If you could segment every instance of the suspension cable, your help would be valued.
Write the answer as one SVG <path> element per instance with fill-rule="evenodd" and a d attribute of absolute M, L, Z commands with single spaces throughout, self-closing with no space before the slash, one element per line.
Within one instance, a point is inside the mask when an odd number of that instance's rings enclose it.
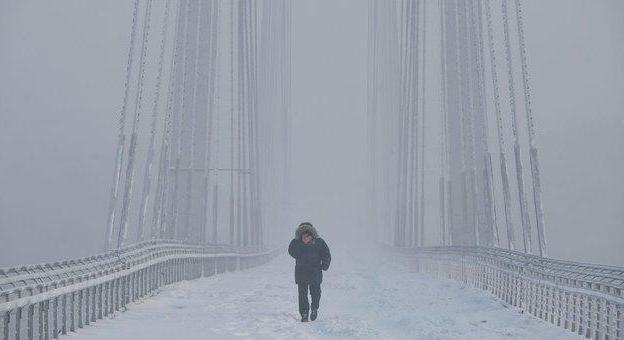
<path fill-rule="evenodd" d="M 426 123 L 426 47 L 426 27 L 427 23 L 426 18 L 426 8 L 427 0 L 422 1 L 423 8 L 422 9 L 422 22 L 423 20 L 422 29 L 422 76 L 421 81 L 422 85 L 421 108 L 422 106 L 421 115 L 421 144 L 420 181 L 421 181 L 420 188 L 420 224 L 418 240 L 418 245 L 422 247 L 424 244 L 425 220 L 425 157 Z"/>
<path fill-rule="evenodd" d="M 525 37 L 523 23 L 522 7 L 519 0 L 515 0 L 515 7 L 519 40 L 521 61 L 522 77 L 524 90 L 525 104 L 525 108 L 529 141 L 531 174 L 532 175 L 534 202 L 536 215 L 538 236 L 538 250 L 540 256 L 545 256 L 545 252 L 546 244 L 544 232 L 545 227 L 542 197 L 540 172 L 538 158 L 538 152 L 535 139 L 535 125 L 531 107 L 531 102 L 528 70 Z"/>
<path fill-rule="evenodd" d="M 121 171 L 123 164 L 125 149 L 125 130 L 130 83 L 133 59 L 135 51 L 135 43 L 137 28 L 137 21 L 139 0 L 135 0 L 133 8 L 131 31 L 127 65 L 126 66 L 126 76 L 124 84 L 124 94 L 122 107 L 119 114 L 119 130 L 117 147 L 113 177 L 113 182 L 111 186 L 111 192 L 109 204 L 109 209 L 107 225 L 107 235 L 105 245 L 105 250 L 111 250 L 113 243 L 113 239 L 115 219 L 118 194 L 121 178 Z"/>
<path fill-rule="evenodd" d="M 516 109 L 516 104 L 514 78 L 513 72 L 512 55 L 510 39 L 508 11 L 506 1 L 502 1 L 502 10 L 505 45 L 505 52 L 507 64 L 508 78 L 508 86 L 509 94 L 512 130 L 514 141 L 514 149 L 519 202 L 523 237 L 524 252 L 531 253 L 531 229 L 530 220 L 528 214 L 527 203 L 524 186 L 523 174 L 518 124 L 518 117 Z"/>
<path fill-rule="evenodd" d="M 447 118 L 446 102 L 447 98 L 446 93 L 446 52 L 445 39 L 444 0 L 439 0 L 440 22 L 440 49 L 441 53 L 440 64 L 440 111 L 441 115 L 440 134 L 440 177 L 439 181 L 440 211 L 440 242 L 443 246 L 448 245 L 448 239 L 447 234 L 448 232 L 446 216 L 446 191 L 445 187 L 446 177 L 446 159 L 447 149 L 446 144 L 447 134 L 446 132 L 447 126 L 446 122 Z"/>
<path fill-rule="evenodd" d="M 483 120 L 483 126 L 482 147 L 485 153 L 483 177 L 484 175 L 484 192 L 486 199 L 486 216 L 487 222 L 491 236 L 493 245 L 500 248 L 500 238 L 497 220 L 497 207 L 494 193 L 493 178 L 492 155 L 488 146 L 488 138 L 487 131 L 489 124 L 486 88 L 485 61 L 485 52 L 484 41 L 486 38 L 483 31 L 483 5 L 482 0 L 477 0 L 477 22 L 479 42 L 479 83 L 481 99 L 481 105 Z"/>
<path fill-rule="evenodd" d="M 488 35 L 490 63 L 492 80 L 494 104 L 496 116 L 497 135 L 499 150 L 499 156 L 504 206 L 507 242 L 508 249 L 515 250 L 514 242 L 515 243 L 514 231 L 511 214 L 511 198 L 509 184 L 506 161 L 506 150 L 503 130 L 502 111 L 500 101 L 500 90 L 498 80 L 496 56 L 494 44 L 494 36 L 490 0 L 485 0 L 486 8 L 486 16 Z"/>
<path fill-rule="evenodd" d="M 163 74 L 163 67 L 165 55 L 165 49 L 167 42 L 169 14 L 170 10 L 170 1 L 167 0 L 165 10 L 161 31 L 161 39 L 158 60 L 157 73 L 155 89 L 155 93 L 152 106 L 152 120 L 150 126 L 150 136 L 146 161 L 144 169 L 144 178 L 143 189 L 140 207 L 140 211 L 137 234 L 137 241 L 140 242 L 145 239 L 145 223 L 151 188 L 152 168 L 155 151 L 155 147 L 156 129 L 159 116 L 159 108 Z"/>
<path fill-rule="evenodd" d="M 120 225 L 117 246 L 118 249 L 122 247 L 127 236 L 127 232 L 129 212 L 129 208 L 132 200 L 132 196 L 134 177 L 134 171 L 137 143 L 138 145 L 138 132 L 142 108 L 143 87 L 145 75 L 145 67 L 150 27 L 152 0 L 148 0 L 146 5 L 145 14 L 143 25 L 143 37 L 139 62 L 139 75 L 135 103 L 134 116 L 126 171 L 125 176 L 125 187 L 120 218 Z"/>
<path fill-rule="evenodd" d="M 165 222 L 167 195 L 168 178 L 169 170 L 169 147 L 172 128 L 172 109 L 175 86 L 175 79 L 176 71 L 178 66 L 176 61 L 178 53 L 178 45 L 177 40 L 180 39 L 179 32 L 181 9 L 181 2 L 177 1 L 176 6 L 175 27 L 171 58 L 170 63 L 167 94 L 162 136 L 160 150 L 159 169 L 157 181 L 157 186 L 153 206 L 152 229 L 151 237 L 159 239 L 165 237 Z M 167 0 L 168 7 L 171 0 Z M 166 17 L 170 14 L 165 14 Z"/>

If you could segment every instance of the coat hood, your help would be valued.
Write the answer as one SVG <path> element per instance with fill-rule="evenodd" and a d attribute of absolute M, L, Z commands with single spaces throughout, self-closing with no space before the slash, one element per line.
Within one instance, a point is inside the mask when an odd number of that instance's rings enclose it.
<path fill-rule="evenodd" d="M 302 236 L 304 232 L 308 232 L 312 235 L 314 239 L 318 238 L 319 236 L 317 231 L 311 223 L 306 222 L 299 225 L 300 226 L 296 229 L 295 236 L 296 239 L 301 239 Z"/>

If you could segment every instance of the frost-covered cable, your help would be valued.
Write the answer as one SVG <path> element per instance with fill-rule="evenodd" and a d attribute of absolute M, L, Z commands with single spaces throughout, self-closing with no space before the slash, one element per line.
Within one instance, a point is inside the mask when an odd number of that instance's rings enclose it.
<path fill-rule="evenodd" d="M 540 256 L 545 256 L 546 248 L 544 215 L 542 197 L 540 169 L 538 159 L 538 151 L 535 139 L 535 126 L 534 119 L 531 107 L 531 91 L 529 83 L 529 79 L 526 47 L 523 20 L 522 8 L 519 0 L 515 0 L 515 5 L 520 51 L 523 85 L 524 89 L 525 105 L 530 152 L 530 162 L 533 188 L 534 202 L 537 222 L 538 250 Z"/>
<path fill-rule="evenodd" d="M 185 126 L 190 129 L 189 158 L 187 165 L 188 168 L 186 180 L 186 186 L 184 194 L 185 199 L 183 229 L 183 238 L 185 242 L 191 242 L 199 240 L 198 235 L 192 235 L 193 231 L 191 225 L 192 201 L 192 191 L 194 179 L 195 165 L 195 156 L 196 142 L 197 120 L 198 114 L 197 109 L 199 73 L 200 28 L 201 27 L 203 0 L 197 3 L 196 13 L 192 13 L 196 16 L 196 26 L 193 28 L 195 36 L 193 41 L 194 47 L 194 52 L 192 64 L 193 73 L 192 90 L 190 100 L 190 119 Z"/>
<path fill-rule="evenodd" d="M 143 23 L 143 35 L 139 65 L 138 79 L 135 102 L 134 114 L 132 126 L 132 130 L 130 144 L 128 152 L 128 159 L 125 176 L 124 194 L 122 204 L 122 208 L 120 216 L 120 226 L 118 232 L 117 249 L 123 246 L 127 236 L 127 232 L 129 216 L 129 210 L 132 199 L 132 195 L 134 180 L 136 150 L 138 142 L 138 135 L 142 110 L 143 92 L 143 88 L 145 76 L 145 67 L 149 36 L 152 4 L 152 0 L 148 0 L 145 9 L 145 15 Z"/>
<path fill-rule="evenodd" d="M 421 145 L 420 178 L 420 217 L 418 243 L 419 246 L 424 246 L 425 222 L 425 163 L 426 117 L 426 62 L 426 27 L 427 23 L 426 16 L 426 7 L 427 1 L 422 1 L 423 10 L 422 19 L 422 76 L 421 85 L 422 89 L 421 104 Z"/>
<path fill-rule="evenodd" d="M 168 78 L 166 105 L 164 109 L 160 150 L 159 162 L 153 206 L 151 233 L 151 239 L 160 239 L 164 237 L 165 233 L 163 226 L 165 208 L 167 192 L 167 180 L 169 169 L 169 159 L 168 155 L 169 151 L 169 142 L 172 124 L 172 102 L 174 90 L 174 83 L 176 68 L 177 44 L 180 13 L 180 1 L 176 1 L 175 16 L 175 23 L 174 32 Z M 170 7 L 170 0 L 167 0 L 167 6 Z M 167 13 L 165 16 L 169 17 L 172 15 Z"/>
<path fill-rule="evenodd" d="M 230 44 L 229 48 L 230 70 L 230 144 L 230 169 L 234 169 L 235 164 L 234 155 L 235 150 L 234 145 L 234 137 L 235 129 L 234 124 L 235 118 L 235 103 L 236 103 L 234 86 L 235 72 L 234 60 L 235 22 L 235 1 L 230 1 Z M 235 186 L 234 182 L 234 171 L 230 170 L 230 204 L 229 219 L 230 245 L 235 245 L 235 195 L 234 190 Z"/>
<path fill-rule="evenodd" d="M 218 172 L 217 170 L 219 162 L 219 114 L 216 110 L 218 99 L 218 88 L 219 80 L 217 66 L 219 54 L 220 0 L 212 0 L 210 36 L 209 92 L 209 103 L 208 107 L 209 117 L 206 128 L 207 133 L 206 140 L 205 160 L 204 165 L 205 169 L 210 169 L 210 162 L 213 150 L 215 155 L 214 166 L 215 169 L 214 174 L 215 184 L 213 188 L 213 193 L 214 197 L 213 204 L 214 209 L 213 214 L 213 223 L 211 237 L 213 243 L 217 243 L 218 233 L 217 225 L 218 221 L 217 213 L 218 201 Z M 205 173 L 205 209 L 207 210 L 208 199 L 209 173 L 207 170 Z M 205 220 L 207 224 L 208 215 L 206 210 Z M 212 145 L 213 137 L 213 133 L 215 134 L 214 141 L 214 145 Z"/>
<path fill-rule="evenodd" d="M 479 84 L 482 102 L 483 118 L 483 135 L 482 140 L 485 153 L 483 177 L 484 177 L 484 192 L 486 199 L 486 216 L 488 224 L 493 240 L 493 245 L 499 247 L 500 245 L 500 238 L 497 219 L 497 206 L 494 194 L 493 177 L 492 156 L 489 148 L 487 131 L 489 126 L 486 86 L 485 63 L 485 52 L 484 41 L 486 37 L 483 31 L 483 5 L 482 0 L 477 0 L 477 22 L 479 41 Z"/>
<path fill-rule="evenodd" d="M 439 9 L 440 15 L 439 17 L 440 29 L 440 112 L 441 119 L 440 120 L 440 165 L 439 192 L 440 200 L 439 204 L 440 226 L 440 244 L 444 246 L 447 245 L 447 238 L 446 201 L 446 191 L 445 187 L 446 181 L 446 156 L 447 152 L 446 141 L 446 118 L 446 99 L 446 57 L 444 19 L 444 0 L 439 0 Z"/>
<path fill-rule="evenodd" d="M 180 72 L 180 64 L 177 60 L 183 46 L 184 37 L 182 30 L 184 26 L 181 21 L 185 19 L 183 1 L 177 0 L 175 21 L 176 19 L 175 34 L 172 47 L 173 48 L 170 64 L 167 104 L 165 120 L 163 127 L 163 136 L 161 148 L 159 180 L 158 181 L 160 187 L 157 191 L 158 194 L 154 201 L 154 217 L 153 228 L 157 228 L 157 233 L 160 238 L 169 238 L 173 239 L 173 230 L 172 225 L 169 221 L 172 215 L 168 208 L 170 204 L 173 200 L 170 191 L 170 170 L 174 127 L 177 122 L 178 112 L 174 112 L 178 88 L 177 76 Z"/>
<path fill-rule="evenodd" d="M 500 90 L 498 80 L 497 66 L 492 18 L 492 14 L 490 0 L 485 0 L 488 37 L 491 75 L 492 79 L 494 105 L 496 117 L 497 137 L 499 149 L 499 157 L 501 176 L 505 217 L 507 242 L 508 249 L 515 250 L 515 238 L 511 212 L 511 197 L 508 177 L 506 157 L 506 151 L 503 127 L 502 114 L 502 110 L 500 102 Z"/>
<path fill-rule="evenodd" d="M 508 86 L 510 106 L 512 129 L 514 140 L 514 148 L 516 171 L 516 175 L 518 190 L 518 195 L 520 210 L 524 250 L 527 253 L 531 253 L 531 228 L 524 185 L 523 172 L 518 124 L 519 124 L 516 104 L 513 66 L 511 45 L 510 40 L 510 29 L 509 25 L 507 1 L 502 1 L 502 9 L 505 49 L 505 54 L 507 63 L 508 79 Z"/>
<path fill-rule="evenodd" d="M 137 238 L 138 242 L 145 240 L 145 223 L 147 216 L 147 210 L 151 191 L 152 177 L 152 169 L 155 150 L 156 129 L 160 114 L 159 109 L 163 75 L 163 68 L 165 56 L 165 48 L 167 43 L 169 15 L 170 11 L 170 1 L 167 0 L 165 10 L 161 32 L 160 50 L 158 58 L 158 65 L 155 90 L 152 106 L 152 118 L 150 126 L 150 136 L 143 178 L 143 189 L 140 207 L 139 216 Z"/>
<path fill-rule="evenodd" d="M 184 238 L 184 231 L 180 233 L 178 224 L 180 200 L 179 194 L 180 188 L 180 177 L 183 146 L 184 125 L 188 118 L 186 112 L 187 100 L 186 102 L 188 74 L 188 62 L 189 54 L 187 52 L 189 41 L 188 37 L 189 35 L 189 19 L 192 13 L 191 9 L 190 0 L 185 0 L 183 8 L 184 14 L 182 18 L 183 23 L 181 32 L 183 37 L 181 43 L 182 51 L 182 55 L 180 59 L 182 69 L 181 73 L 180 88 L 177 93 L 176 100 L 174 108 L 176 116 L 175 132 L 174 134 L 175 140 L 174 171 L 171 200 L 170 224 L 169 228 L 173 238 Z"/>
<path fill-rule="evenodd" d="M 111 186 L 111 194 L 109 204 L 109 208 L 107 226 L 107 234 L 105 242 L 105 250 L 110 250 L 113 246 L 114 229 L 117 201 L 121 177 L 121 171 L 123 164 L 125 149 L 125 138 L 126 140 L 125 130 L 130 83 L 133 59 L 135 51 L 135 43 L 137 28 L 137 21 L 139 0 L 134 1 L 132 20 L 132 26 L 131 31 L 127 65 L 126 66 L 126 76 L 124 84 L 124 94 L 122 107 L 119 114 L 119 130 L 113 177 L 113 182 Z"/>

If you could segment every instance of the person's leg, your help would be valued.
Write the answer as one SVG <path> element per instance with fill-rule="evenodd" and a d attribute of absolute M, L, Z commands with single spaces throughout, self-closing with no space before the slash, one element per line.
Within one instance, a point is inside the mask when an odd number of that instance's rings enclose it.
<path fill-rule="evenodd" d="M 309 311 L 308 290 L 308 284 L 306 283 L 299 283 L 298 286 L 299 312 L 300 311 L 301 316 L 308 315 Z"/>
<path fill-rule="evenodd" d="M 321 293 L 321 288 L 320 284 L 310 284 L 310 293 L 312 298 L 311 309 L 314 311 L 318 310 L 320 301 Z"/>

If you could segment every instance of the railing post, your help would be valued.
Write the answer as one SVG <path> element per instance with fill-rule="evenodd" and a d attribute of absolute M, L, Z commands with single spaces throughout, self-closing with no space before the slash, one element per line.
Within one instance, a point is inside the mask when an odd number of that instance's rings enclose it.
<path fill-rule="evenodd" d="M 75 292 L 71 292 L 70 295 L 70 330 L 71 332 L 75 332 Z"/>
<path fill-rule="evenodd" d="M 95 287 L 95 294 L 94 298 L 97 300 L 94 302 L 97 306 L 97 317 L 94 309 L 94 319 L 102 319 L 103 317 L 102 313 L 103 303 L 103 293 L 102 295 L 103 287 L 103 282 Z"/>
<path fill-rule="evenodd" d="M 116 312 L 115 311 L 119 310 L 119 306 L 121 302 L 120 297 L 121 296 L 120 281 L 121 279 L 117 278 L 119 279 L 115 279 L 111 280 L 110 284 L 111 302 L 110 310 L 109 314 L 113 314 Z"/>
<path fill-rule="evenodd" d="M 42 340 L 49 340 L 49 334 L 50 336 L 49 329 L 49 315 L 50 305 L 50 301 L 48 298 L 43 304 L 44 309 L 43 318 L 44 318 L 43 323 L 43 328 L 44 336 L 39 338 Z"/>
<path fill-rule="evenodd" d="M 151 286 L 151 281 L 152 267 L 150 266 L 144 269 L 143 282 L 143 288 L 142 297 L 147 296 L 150 290 Z"/>
<path fill-rule="evenodd" d="M 99 285 L 97 285 L 92 287 L 91 302 L 91 312 L 90 319 L 91 317 L 91 322 L 96 322 L 96 318 L 97 302 L 96 304 L 97 298 L 97 289 Z"/>
<path fill-rule="evenodd" d="M 137 286 L 137 277 L 138 273 L 137 272 L 133 272 L 127 276 L 127 294 L 126 305 L 134 301 L 136 296 Z"/>
<path fill-rule="evenodd" d="M 617 307 L 613 302 L 609 301 L 607 301 L 607 330 L 608 338 L 611 339 L 617 339 Z"/>
<path fill-rule="evenodd" d="M 83 328 L 83 306 L 84 290 L 81 290 L 77 292 L 78 298 L 77 314 L 78 318 L 78 328 Z"/>
<path fill-rule="evenodd" d="M 136 301 L 140 291 L 140 270 L 135 272 L 130 275 L 131 285 L 131 289 L 132 293 L 131 298 L 128 302 L 128 303 Z"/>
<path fill-rule="evenodd" d="M 58 327 L 58 297 L 53 298 L 52 325 L 52 329 L 53 337 L 54 339 L 58 339 L 59 328 Z"/>
<path fill-rule="evenodd" d="M 38 332 L 39 340 L 43 340 L 43 321 L 44 307 L 43 309 L 44 302 L 42 301 L 43 302 L 39 302 L 37 306 L 38 312 Z"/>
<path fill-rule="evenodd" d="M 9 332 L 10 318 L 11 312 L 7 311 L 1 314 L 4 314 L 0 320 L 2 325 L 2 333 L 3 335 L 2 340 L 9 340 Z"/>
<path fill-rule="evenodd" d="M 34 310 L 35 306 L 34 304 L 30 304 L 27 308 L 27 339 L 29 340 L 33 340 L 34 338 Z"/>
<path fill-rule="evenodd" d="M 101 298 L 102 308 L 99 313 L 100 313 L 99 316 L 101 320 L 104 316 L 108 315 L 108 311 L 110 310 L 110 305 L 109 301 L 110 297 L 109 291 L 110 291 L 109 285 L 110 281 L 109 281 L 102 283 L 101 292 L 100 290 Z"/>
<path fill-rule="evenodd" d="M 68 294 L 64 294 L 63 296 L 62 294 L 62 319 L 61 334 L 66 336 L 67 332 L 67 304 Z"/>
<path fill-rule="evenodd" d="M 84 293 L 85 311 L 84 324 L 88 326 L 89 324 L 90 326 L 90 319 L 91 313 L 90 315 L 91 309 L 91 295 L 90 293 L 91 287 L 88 287 L 84 289 Z"/>
<path fill-rule="evenodd" d="M 16 317 L 15 326 L 16 324 L 15 331 L 15 340 L 20 340 L 22 331 L 21 327 L 22 311 L 22 307 L 18 307 L 16 310 Z"/>
<path fill-rule="evenodd" d="M 139 293 L 139 298 L 140 298 L 144 297 L 147 291 L 147 278 L 149 271 L 149 267 L 148 267 L 141 270 L 141 281 L 140 279 L 141 287 Z"/>
<path fill-rule="evenodd" d="M 624 305 L 618 305 L 615 307 L 616 309 L 616 339 L 621 339 L 624 335 Z"/>
<path fill-rule="evenodd" d="M 148 267 L 141 270 L 141 288 L 139 298 L 141 298 L 145 296 L 147 291 L 148 291 L 148 282 L 147 278 L 149 274 L 149 267 Z"/>
<path fill-rule="evenodd" d="M 134 278 L 135 284 L 135 289 L 134 298 L 133 302 L 134 301 L 138 300 L 141 296 L 142 292 L 142 286 L 143 270 L 138 270 L 140 271 L 135 272 Z"/>
<path fill-rule="evenodd" d="M 171 283 L 172 269 L 172 260 L 168 260 L 165 265 L 165 281 L 163 285 L 168 285 Z"/>
<path fill-rule="evenodd" d="M 119 311 L 121 308 L 125 306 L 126 297 L 127 291 L 126 284 L 127 280 L 127 276 L 125 276 L 114 280 L 116 288 L 116 296 L 115 311 Z"/>
<path fill-rule="evenodd" d="M 133 275 L 132 273 L 123 277 L 123 282 L 122 286 L 124 290 L 123 294 L 121 295 L 123 296 L 122 301 L 122 309 L 125 309 L 126 305 L 130 302 L 132 298 L 132 293 Z"/>
<path fill-rule="evenodd" d="M 129 299 L 127 304 L 128 304 L 137 300 L 140 290 L 140 270 L 136 271 L 130 275 L 131 289 L 132 292 L 131 299 Z"/>

